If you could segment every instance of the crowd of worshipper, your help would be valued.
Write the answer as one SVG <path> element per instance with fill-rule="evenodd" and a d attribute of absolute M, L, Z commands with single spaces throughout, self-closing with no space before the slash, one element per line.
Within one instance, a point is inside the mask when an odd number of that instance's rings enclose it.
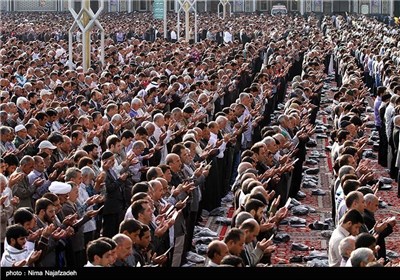
<path fill-rule="evenodd" d="M 335 36 L 338 42 L 334 49 L 336 81 L 339 88 L 335 93 L 331 108 L 333 124 L 331 155 L 335 178 L 334 184 L 331 189 L 332 209 L 332 218 L 336 226 L 329 242 L 329 266 L 365 266 L 370 263 L 379 266 L 392 266 L 386 253 L 385 238 L 391 234 L 396 223 L 396 216 L 389 216 L 379 219 L 374 216 L 381 204 L 378 191 L 392 188 L 393 181 L 399 182 L 397 156 L 399 119 L 396 112 L 397 92 L 400 88 L 398 82 L 397 69 L 399 35 L 396 28 L 391 28 L 381 22 L 361 17 L 337 17 L 334 22 L 323 22 L 321 27 L 326 35 Z M 373 171 L 379 169 L 378 164 L 386 171 L 376 177 Z"/>
<path fill-rule="evenodd" d="M 231 228 L 222 239 L 208 243 L 206 266 L 247 266 L 270 265 L 276 247 L 272 240 L 282 220 L 288 216 L 287 198 L 299 198 L 307 142 L 313 133 L 321 98 L 322 82 L 330 70 L 335 71 L 341 88 L 335 96 L 335 132 L 332 148 L 338 180 L 333 195 L 338 194 L 334 212 L 340 233 L 334 232 L 329 247 L 329 265 L 340 263 L 344 255 L 337 254 L 341 236 L 357 235 L 361 224 L 368 228 L 366 215 L 372 213 L 376 197 L 373 190 L 364 199 L 372 204 L 364 209 L 345 184 L 363 186 L 372 178 L 367 165 L 359 163 L 359 154 L 366 140 L 358 134 L 362 131 L 361 109 L 355 110 L 373 90 L 365 87 L 364 82 L 371 84 L 383 101 L 390 89 L 395 90 L 395 64 L 397 35 L 388 27 L 364 17 L 357 18 L 327 17 L 320 21 L 313 17 L 241 14 L 222 20 L 211 14 L 199 15 L 198 43 L 177 38 L 174 19 L 170 14 L 167 41 L 162 38 L 162 22 L 150 20 L 151 15 L 145 13 L 107 14 L 99 18 L 106 31 L 105 65 L 100 62 L 99 32 L 92 32 L 91 67 L 85 72 L 81 66 L 82 34 L 74 34 L 72 65 L 68 60 L 68 29 L 73 20 L 66 14 L 9 13 L 2 16 L 0 86 L 0 146 L 1 226 L 2 266 L 22 267 L 145 266 L 179 267 L 186 263 L 188 254 L 193 248 L 193 232 L 203 221 L 202 212 L 218 208 L 226 195 L 233 194 L 235 212 Z M 394 226 L 394 220 L 386 220 L 368 229 L 380 234 Z M 358 261 L 365 250 L 355 256 L 353 266 L 367 265 Z M 387 28 L 381 35 L 375 35 L 373 29 Z M 381 72 L 368 67 L 375 64 L 385 70 Z M 375 242 L 382 247 L 384 235 Z M 390 83 L 384 90 L 377 80 L 378 76 L 383 85 Z M 382 36 L 381 40 L 373 41 L 374 36 Z"/>

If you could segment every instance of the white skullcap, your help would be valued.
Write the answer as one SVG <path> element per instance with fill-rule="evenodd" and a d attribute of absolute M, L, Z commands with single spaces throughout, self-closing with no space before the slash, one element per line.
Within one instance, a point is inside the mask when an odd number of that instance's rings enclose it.
<path fill-rule="evenodd" d="M 68 194 L 71 190 L 72 189 L 71 185 L 68 184 L 63 182 L 55 181 L 54 182 L 53 181 L 49 187 L 49 191 L 54 194 Z"/>
<path fill-rule="evenodd" d="M 26 129 L 26 127 L 24 125 L 20 124 L 21 125 L 17 125 L 14 130 L 16 133 L 24 129 Z"/>
<path fill-rule="evenodd" d="M 46 140 L 45 140 L 41 142 L 38 147 L 40 149 L 47 148 L 52 149 L 56 149 L 57 147 L 55 146 L 50 142 Z"/>

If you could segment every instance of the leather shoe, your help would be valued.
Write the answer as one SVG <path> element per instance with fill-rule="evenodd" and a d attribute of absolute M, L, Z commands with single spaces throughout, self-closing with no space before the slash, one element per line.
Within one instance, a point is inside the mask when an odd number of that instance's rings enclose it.
<path fill-rule="evenodd" d="M 208 250 L 208 245 L 204 244 L 199 244 L 197 245 L 196 245 L 195 249 L 197 254 L 202 255 L 206 255 Z"/>
<path fill-rule="evenodd" d="M 207 244 L 207 245 L 213 241 L 214 240 L 218 238 L 216 237 L 212 237 L 206 236 L 208 237 L 201 237 L 193 238 L 193 242 L 195 245 L 200 244 Z"/>
<path fill-rule="evenodd" d="M 289 224 L 289 220 L 288 219 L 284 219 L 280 221 L 279 224 L 280 225 L 288 225 Z"/>
<path fill-rule="evenodd" d="M 313 189 L 311 193 L 313 195 L 317 195 L 322 196 L 326 195 L 326 191 L 324 191 L 320 189 Z"/>
<path fill-rule="evenodd" d="M 388 190 L 392 189 L 392 185 L 390 184 L 381 184 L 383 185 L 379 184 L 379 190 Z"/>
<path fill-rule="evenodd" d="M 316 209 L 308 205 L 304 205 L 309 211 L 309 213 L 315 213 L 316 211 Z"/>
<path fill-rule="evenodd" d="M 297 206 L 302 204 L 296 199 L 294 198 L 291 198 L 291 202 L 290 205 Z"/>
<path fill-rule="evenodd" d="M 327 156 L 322 153 L 320 153 L 317 151 L 312 151 L 310 154 L 309 158 L 324 158 Z"/>
<path fill-rule="evenodd" d="M 215 221 L 216 224 L 218 224 L 230 226 L 232 224 L 232 220 L 231 218 L 223 217 L 217 217 Z"/>
<path fill-rule="evenodd" d="M 194 263 L 204 263 L 205 261 L 205 257 L 199 255 L 199 254 L 189 251 L 186 256 L 186 259 L 191 262 Z"/>
<path fill-rule="evenodd" d="M 329 240 L 331 238 L 333 231 L 331 230 L 324 230 L 322 231 L 321 232 L 321 236 Z"/>
<path fill-rule="evenodd" d="M 318 174 L 319 170 L 319 168 L 309 168 L 305 170 L 305 174 L 309 175 L 313 175 Z"/>
<path fill-rule="evenodd" d="M 365 125 L 367 128 L 375 128 L 375 125 L 373 121 L 368 121 L 370 122 L 366 122 Z"/>
<path fill-rule="evenodd" d="M 294 216 L 289 218 L 289 223 L 291 227 L 296 227 L 294 228 L 301 227 L 305 227 L 306 225 L 306 221 L 305 219 Z"/>
<path fill-rule="evenodd" d="M 223 207 L 218 207 L 214 209 L 210 212 L 209 211 L 209 216 L 224 216 L 225 214 L 225 208 Z"/>
<path fill-rule="evenodd" d="M 306 196 L 307 195 L 303 192 L 302 191 L 298 191 L 296 195 L 296 198 L 299 199 L 304 199 Z"/>
<path fill-rule="evenodd" d="M 318 161 L 314 159 L 308 159 L 304 162 L 307 164 L 312 165 L 317 165 L 318 163 Z"/>
<path fill-rule="evenodd" d="M 392 184 L 393 180 L 391 178 L 387 178 L 385 177 L 380 179 L 379 180 L 379 190 L 390 190 L 392 188 Z"/>
<path fill-rule="evenodd" d="M 217 237 L 218 235 L 218 233 L 208 228 L 204 227 L 195 226 L 194 233 L 194 237 Z"/>
<path fill-rule="evenodd" d="M 367 152 L 366 150 L 363 154 L 363 158 L 373 159 L 377 159 L 377 156 L 372 152 L 374 151 L 369 150 Z"/>
<path fill-rule="evenodd" d="M 283 243 L 281 242 L 285 243 L 289 241 L 290 240 L 290 236 L 286 233 L 282 232 L 279 232 L 275 234 L 272 240 L 273 240 L 274 243 Z"/>
<path fill-rule="evenodd" d="M 308 208 L 302 205 L 300 205 L 292 207 L 291 212 L 292 210 L 293 215 L 302 216 L 302 215 L 306 215 L 311 211 Z"/>
<path fill-rule="evenodd" d="M 382 209 L 386 208 L 388 205 L 387 203 L 381 200 L 379 200 L 379 208 Z"/>
<path fill-rule="evenodd" d="M 327 253 L 322 251 L 316 250 L 312 250 L 309 255 L 304 257 L 304 260 L 307 261 L 315 259 L 322 260 L 327 260 L 328 258 L 328 257 Z"/>
<path fill-rule="evenodd" d="M 301 243 L 292 243 L 291 250 L 296 251 L 307 251 L 309 250 L 309 246 L 306 245 Z"/>
<path fill-rule="evenodd" d="M 324 223 L 319 221 L 315 221 L 307 226 L 309 227 L 309 228 L 313 230 L 327 230 L 329 229 L 329 225 L 326 223 Z"/>
<path fill-rule="evenodd" d="M 328 224 L 331 228 L 335 228 L 335 224 L 333 220 L 333 218 L 326 218 L 324 221 L 324 223 Z"/>
<path fill-rule="evenodd" d="M 328 138 L 328 136 L 324 134 L 318 134 L 317 133 L 316 138 L 324 139 Z"/>
<path fill-rule="evenodd" d="M 396 252 L 388 249 L 386 252 L 387 258 L 391 259 L 395 259 L 400 257 L 399 253 Z"/>
<path fill-rule="evenodd" d="M 379 183 L 382 184 L 391 184 L 393 183 L 393 179 L 392 179 L 388 177 L 382 177 L 379 179 Z"/>
<path fill-rule="evenodd" d="M 298 256 L 294 256 L 289 259 L 289 262 L 292 263 L 302 263 L 304 260 L 304 256 L 300 256 L 302 255 Z"/>
<path fill-rule="evenodd" d="M 332 146 L 329 145 L 325 147 L 325 151 L 331 152 L 330 151 L 332 150 Z"/>
<path fill-rule="evenodd" d="M 311 139 L 306 143 L 306 147 L 311 147 L 309 148 L 316 147 L 317 146 L 317 142 L 313 139 Z"/>
<path fill-rule="evenodd" d="M 316 184 L 320 181 L 319 180 L 318 176 L 312 175 L 304 175 L 303 177 L 303 181 L 309 181 Z"/>
<path fill-rule="evenodd" d="M 373 136 L 372 137 L 371 135 L 370 140 L 375 141 L 376 141 L 380 140 L 379 136 L 375 135 Z"/>
<path fill-rule="evenodd" d="M 324 259 L 325 260 L 313 259 L 309 261 L 307 261 L 307 267 L 329 267 L 329 265 L 328 260 Z"/>
<path fill-rule="evenodd" d="M 310 188 L 314 189 L 318 187 L 317 186 L 315 183 L 311 182 L 303 182 L 302 187 L 305 188 Z"/>

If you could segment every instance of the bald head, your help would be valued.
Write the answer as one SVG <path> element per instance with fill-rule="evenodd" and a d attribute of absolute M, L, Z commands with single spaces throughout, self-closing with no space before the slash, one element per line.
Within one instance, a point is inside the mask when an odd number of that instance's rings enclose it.
<path fill-rule="evenodd" d="M 240 212 L 237 216 L 235 221 L 235 225 L 236 227 L 240 227 L 245 220 L 253 218 L 253 217 L 249 212 L 244 211 Z"/>
<path fill-rule="evenodd" d="M 218 265 L 219 265 L 223 257 L 229 254 L 228 248 L 225 242 L 219 240 L 215 240 L 208 244 L 207 254 L 208 258 L 214 263 Z"/>
<path fill-rule="evenodd" d="M 124 261 L 125 260 L 132 254 L 132 246 L 133 244 L 131 238 L 124 234 L 118 233 L 120 234 L 116 234 L 112 239 L 117 243 L 116 251 L 117 259 L 120 260 Z"/>
<path fill-rule="evenodd" d="M 378 210 L 379 206 L 379 200 L 377 196 L 369 193 L 364 196 L 365 204 L 365 209 L 366 209 L 371 212 L 374 213 Z"/>
<path fill-rule="evenodd" d="M 254 218 L 251 218 L 247 219 L 241 224 L 239 228 L 243 231 L 245 232 L 245 243 L 247 244 L 253 241 L 258 235 L 260 231 L 260 226 L 258 222 Z"/>
<path fill-rule="evenodd" d="M 355 250 L 355 244 L 356 238 L 353 236 L 348 236 L 341 240 L 339 244 L 339 252 L 343 259 L 344 258 L 349 258 L 351 254 L 351 252 Z"/>
<path fill-rule="evenodd" d="M 251 163 L 247 162 L 241 162 L 239 165 L 237 170 L 239 174 L 243 174 L 245 170 L 250 169 L 248 168 L 253 168 L 253 165 Z"/>

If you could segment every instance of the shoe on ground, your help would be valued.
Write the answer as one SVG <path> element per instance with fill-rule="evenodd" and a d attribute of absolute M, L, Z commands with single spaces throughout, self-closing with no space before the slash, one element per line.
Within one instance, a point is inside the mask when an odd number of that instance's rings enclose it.
<path fill-rule="evenodd" d="M 309 168 L 305 170 L 305 174 L 310 175 L 314 175 L 319 173 L 319 168 Z"/>
<path fill-rule="evenodd" d="M 232 218 L 221 217 L 217 217 L 215 221 L 216 224 L 218 224 L 230 226 L 232 223 Z"/>
<path fill-rule="evenodd" d="M 196 253 L 189 251 L 186 256 L 186 258 L 188 261 L 189 262 L 196 263 L 194 264 L 200 263 L 204 263 L 205 261 L 205 257 L 202 256 Z"/>
<path fill-rule="evenodd" d="M 196 263 L 194 263 L 189 261 L 184 264 L 180 266 L 182 267 L 192 267 L 196 266 Z"/>
<path fill-rule="evenodd" d="M 326 191 L 319 189 L 313 189 L 311 193 L 313 195 L 322 196 L 326 195 Z"/>
<path fill-rule="evenodd" d="M 290 239 L 290 238 L 289 234 L 283 232 L 279 232 L 275 234 L 272 240 L 275 243 L 287 243 Z"/>
<path fill-rule="evenodd" d="M 300 256 L 292 256 L 289 260 L 290 263 L 300 263 L 304 262 L 304 256 L 298 255 Z"/>
<path fill-rule="evenodd" d="M 327 230 L 329 229 L 329 225 L 326 223 L 318 221 L 314 221 L 314 222 L 309 224 L 308 227 L 313 230 Z"/>
<path fill-rule="evenodd" d="M 303 182 L 302 187 L 305 188 L 309 188 L 313 189 L 317 188 L 317 184 L 310 181 L 305 181 L 307 182 Z"/>
<path fill-rule="evenodd" d="M 194 237 L 218 237 L 218 233 L 208 228 L 195 226 Z"/>
<path fill-rule="evenodd" d="M 299 206 L 295 206 L 291 208 L 292 214 L 298 216 L 308 215 L 307 214 L 311 211 L 308 208 L 302 205 L 297 205 Z"/>
<path fill-rule="evenodd" d="M 296 242 L 292 243 L 291 250 L 296 251 L 307 251 L 309 250 L 309 246 L 306 245 L 301 243 L 294 243 Z"/>
<path fill-rule="evenodd" d="M 329 240 L 330 239 L 333 232 L 332 230 L 322 230 L 321 232 L 321 236 Z"/>
<path fill-rule="evenodd" d="M 296 198 L 299 199 L 304 199 L 306 196 L 307 195 L 303 192 L 302 191 L 298 191 L 296 195 Z"/>
<path fill-rule="evenodd" d="M 305 162 L 306 164 L 311 165 L 317 165 L 318 163 L 318 161 L 314 159 L 307 159 Z"/>
<path fill-rule="evenodd" d="M 307 267 L 328 267 L 329 265 L 328 260 L 322 260 L 316 259 L 312 259 L 312 260 L 307 262 Z"/>

